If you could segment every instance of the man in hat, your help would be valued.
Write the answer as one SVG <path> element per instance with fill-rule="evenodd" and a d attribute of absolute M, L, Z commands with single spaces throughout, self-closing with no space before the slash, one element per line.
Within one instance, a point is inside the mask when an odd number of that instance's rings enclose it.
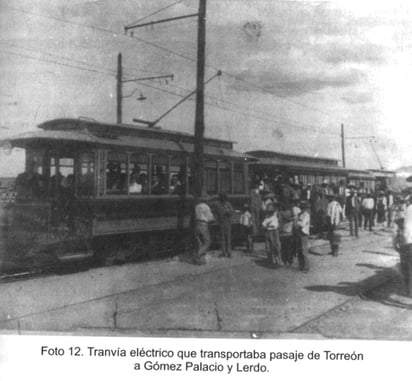
<path fill-rule="evenodd" d="M 296 222 L 297 246 L 299 269 L 304 272 L 309 272 L 309 264 L 308 255 L 309 251 L 308 246 L 308 237 L 310 233 L 310 205 L 307 201 L 303 201 L 300 205 L 302 211 L 298 217 Z"/>
<path fill-rule="evenodd" d="M 369 191 L 366 195 L 366 196 L 362 202 L 362 208 L 364 216 L 364 229 L 366 230 L 368 225 L 369 227 L 369 231 L 372 231 L 372 227 L 373 211 L 375 206 L 374 204 L 374 200 L 370 192 Z"/>
<path fill-rule="evenodd" d="M 358 197 L 356 193 L 356 188 L 354 185 L 350 185 L 350 194 L 346 199 L 345 210 L 346 216 L 349 221 L 350 232 L 350 236 L 358 237 L 358 218 L 360 206 L 360 202 Z"/>
<path fill-rule="evenodd" d="M 253 220 L 253 216 L 250 211 L 250 208 L 248 204 L 244 204 L 243 211 L 243 212 L 240 217 L 240 223 L 242 230 L 242 235 L 245 239 L 246 245 L 246 249 L 249 253 L 253 252 L 253 244 L 254 226 L 256 225 Z"/>
<path fill-rule="evenodd" d="M 279 234 L 279 221 L 277 211 L 278 203 L 273 203 L 268 206 L 266 210 L 266 217 L 263 222 L 262 225 L 265 230 L 266 245 L 268 252 L 268 259 L 271 265 L 282 265 L 281 256 L 281 246 Z"/>
<path fill-rule="evenodd" d="M 195 236 L 197 243 L 197 248 L 196 255 L 194 259 L 194 264 L 201 265 L 206 264 L 206 253 L 210 247 L 211 243 L 211 240 L 209 228 L 209 223 L 213 222 L 215 219 L 207 202 L 211 199 L 207 196 L 201 196 L 198 201 L 195 208 Z"/>
<path fill-rule="evenodd" d="M 233 208 L 230 202 L 229 202 L 225 193 L 221 193 L 219 196 L 219 201 L 217 205 L 217 212 L 218 220 L 220 228 L 221 240 L 221 248 L 222 252 L 221 255 L 224 256 L 231 257 L 231 245 L 232 247 L 231 238 L 231 217 L 233 213 Z"/>
<path fill-rule="evenodd" d="M 403 219 L 398 220 L 398 228 L 400 232 L 401 237 L 398 243 L 399 246 L 401 270 L 404 286 L 406 296 L 412 297 L 412 207 L 411 198 L 407 197 L 406 201 L 407 205 L 405 213 Z"/>
<path fill-rule="evenodd" d="M 257 236 L 258 230 L 258 226 L 260 225 L 261 219 L 261 213 L 260 215 L 262 204 L 262 198 L 259 189 L 258 184 L 254 184 L 254 185 L 251 190 L 250 197 L 250 211 L 252 215 L 253 219 L 252 218 L 253 226 L 253 234 Z"/>
<path fill-rule="evenodd" d="M 336 231 L 339 225 L 342 211 L 342 208 L 335 195 L 332 194 L 328 196 L 329 201 L 327 210 L 328 238 L 331 247 L 332 255 L 334 256 L 338 256 L 339 252 L 340 235 Z"/>
<path fill-rule="evenodd" d="M 381 225 L 385 222 L 385 218 L 387 203 L 386 198 L 383 191 L 380 191 L 376 201 L 377 219 L 377 224 Z"/>

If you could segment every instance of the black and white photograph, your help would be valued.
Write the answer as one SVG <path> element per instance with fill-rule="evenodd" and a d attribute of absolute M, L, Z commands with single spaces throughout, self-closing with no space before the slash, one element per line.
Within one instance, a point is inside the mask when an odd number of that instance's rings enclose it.
<path fill-rule="evenodd" d="M 117 337 L 223 339 L 412 341 L 412 106 L 412 4 L 404 1 L 184 0 L 0 0 L 0 335 L 59 335 Z"/>

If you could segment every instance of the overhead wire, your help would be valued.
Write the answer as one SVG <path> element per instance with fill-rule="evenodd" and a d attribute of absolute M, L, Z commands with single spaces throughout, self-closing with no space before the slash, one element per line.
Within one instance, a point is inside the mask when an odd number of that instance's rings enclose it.
<path fill-rule="evenodd" d="M 28 11 L 18 8 L 8 6 L 4 6 L 13 11 L 24 13 L 34 16 L 49 19 L 60 22 L 70 24 L 87 28 L 116 36 L 125 37 L 125 36 L 114 31 L 103 28 L 76 22 L 56 17 L 51 16 Z M 325 115 L 330 115 L 330 114 L 318 109 L 299 102 L 293 101 L 285 97 L 282 97 L 263 87 L 242 78 L 237 75 L 230 73 L 226 71 L 222 71 L 223 74 L 236 80 L 241 81 L 248 85 L 286 101 L 321 113 Z M 126 37 L 134 39 L 159 49 L 166 52 L 194 62 L 196 61 L 196 59 L 185 55 L 152 42 L 133 36 L 126 36 Z M 338 136 L 338 134 L 323 132 L 321 134 L 334 135 Z M 294 126 L 299 128 L 311 129 L 303 126 Z M 62 65 L 65 66 L 80 68 L 73 65 Z M 211 65 L 206 65 L 216 70 L 218 69 Z M 225 109 L 229 111 L 236 112 L 227 108 Z M 128 68 L 131 70 L 139 70 L 132 68 Z M 60 65 L 62 63 L 53 62 Z M 99 72 L 95 70 L 91 70 L 89 71 Z M 267 120 L 269 119 L 259 118 L 263 120 Z M 242 107 L 240 104 L 236 106 Z M 316 133 L 320 133 L 318 129 Z M 27 58 L 33 58 L 32 56 Z M 283 120 L 281 123 L 285 123 Z"/>
<path fill-rule="evenodd" d="M 104 28 L 72 21 L 47 15 L 32 12 L 9 6 L 4 6 L 4 7 L 14 11 L 24 13 L 35 16 L 51 19 L 60 22 L 75 25 L 119 37 L 127 37 L 136 40 L 165 52 L 196 63 L 197 59 L 165 47 L 138 37 L 126 35 Z M 261 86 L 246 80 L 238 75 L 230 73 L 222 69 L 222 73 L 229 77 L 242 82 L 254 88 L 269 94 L 275 97 L 288 102 L 323 114 L 327 116 L 331 116 L 333 115 L 317 108 L 292 100 L 287 97 L 283 97 Z M 215 70 L 219 69 L 212 65 L 207 65 L 205 66 Z"/>
<path fill-rule="evenodd" d="M 205 102 L 205 104 L 214 107 L 237 114 L 264 121 L 273 123 L 278 126 L 283 126 L 289 124 L 282 121 L 278 121 L 271 119 L 254 115 L 250 113 L 244 112 L 219 105 L 219 104 L 209 102 Z M 160 91 L 168 94 L 177 96 L 182 98 L 186 96 L 169 90 L 164 89 L 151 85 L 142 82 L 140 85 Z M 313 131 L 314 130 L 303 126 L 291 125 L 291 127 L 307 130 Z M 327 133 L 323 132 L 322 134 L 336 136 L 340 136 L 339 134 Z M 190 97 L 189 100 L 193 100 Z M 314 131 L 319 132 L 320 131 Z"/>
<path fill-rule="evenodd" d="M 185 0 L 179 0 L 175 2 L 164 7 L 159 9 L 156 11 L 133 22 L 127 25 L 127 27 L 132 27 L 136 25 L 138 23 L 150 17 L 159 13 L 176 5 L 183 2 Z"/>
<path fill-rule="evenodd" d="M 36 60 L 77 69 L 89 72 L 97 73 L 113 77 L 114 73 L 106 68 L 102 68 L 106 71 L 87 68 L 84 67 L 56 61 L 29 55 L 4 50 L 0 48 L 0 53 L 12 55 L 17 56 L 24 58 Z M 287 121 L 281 120 L 276 120 L 248 113 L 231 108 L 225 107 L 216 103 L 205 102 L 207 105 L 227 111 L 237 114 L 242 115 L 259 120 L 273 123 L 278 126 L 290 125 L 290 127 L 313 131 L 313 129 L 300 125 L 293 124 Z M 162 92 L 181 97 L 186 96 L 177 93 L 154 86 L 143 83 L 139 84 Z M 330 135 L 337 135 L 339 134 L 328 133 L 324 132 L 321 134 Z M 88 64 L 81 61 L 75 61 L 82 64 Z M 215 99 L 212 96 L 208 98 Z M 52 56 L 60 57 L 56 55 L 52 55 Z M 237 105 L 232 102 L 231 103 L 233 105 Z M 242 105 L 238 105 L 236 106 L 242 107 Z M 318 130 L 314 132 L 320 133 Z M 183 89 L 188 91 L 187 89 L 181 88 Z M 93 65 L 97 67 L 97 65 Z"/>
<path fill-rule="evenodd" d="M 70 64 L 47 59 L 28 55 L 9 51 L 1 49 L 0 48 L 0 53 L 16 56 L 18 56 L 24 58 L 36 60 L 51 63 L 62 66 L 70 67 L 89 72 L 97 73 L 105 75 L 112 77 L 113 75 L 110 73 L 105 72 L 98 70 L 83 67 Z"/>

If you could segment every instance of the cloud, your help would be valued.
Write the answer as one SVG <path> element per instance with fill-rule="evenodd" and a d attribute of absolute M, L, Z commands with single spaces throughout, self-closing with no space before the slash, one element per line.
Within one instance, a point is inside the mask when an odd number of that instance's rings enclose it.
<path fill-rule="evenodd" d="M 260 63 L 255 61 L 256 65 L 252 66 L 245 70 L 241 71 L 237 76 L 244 81 L 237 81 L 232 83 L 232 87 L 239 91 L 245 91 L 256 90 L 260 88 L 281 96 L 298 96 L 328 88 L 345 88 L 360 84 L 366 77 L 366 73 L 360 69 L 348 68 L 333 69 L 325 67 L 321 68 L 313 65 L 309 68 L 304 66 L 298 66 L 294 67 L 285 65 L 281 67 L 272 63 L 270 68 L 263 62 Z M 251 87 L 247 82 L 255 84 Z"/>
<path fill-rule="evenodd" d="M 351 105 L 368 103 L 373 101 L 373 94 L 372 94 L 368 92 L 351 92 L 353 93 L 348 93 L 340 98 L 350 105 Z"/>
<path fill-rule="evenodd" d="M 329 44 L 322 46 L 320 50 L 318 50 L 318 57 L 328 63 L 336 64 L 347 63 L 361 63 L 382 64 L 387 61 L 387 56 L 385 47 L 374 44 L 356 44 L 352 45 L 346 44 L 339 44 L 335 43 L 333 44 Z"/>

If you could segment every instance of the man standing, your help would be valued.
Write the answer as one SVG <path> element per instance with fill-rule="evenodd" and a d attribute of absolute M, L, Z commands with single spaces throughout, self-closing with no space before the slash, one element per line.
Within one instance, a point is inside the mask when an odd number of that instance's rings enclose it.
<path fill-rule="evenodd" d="M 389 190 L 387 194 L 387 225 L 390 229 L 392 226 L 393 215 L 394 209 L 394 198 L 392 192 Z"/>
<path fill-rule="evenodd" d="M 334 256 L 338 256 L 339 252 L 340 235 L 336 234 L 336 230 L 339 225 L 342 211 L 342 208 L 340 204 L 336 199 L 336 195 L 331 195 L 327 197 L 330 199 L 327 210 L 328 224 L 328 239 L 330 243 L 332 254 Z"/>
<path fill-rule="evenodd" d="M 350 236 L 358 237 L 358 218 L 360 206 L 360 203 L 355 191 L 356 191 L 356 187 L 352 185 L 350 188 L 350 195 L 346 198 L 345 212 L 346 216 L 349 221 L 350 231 Z"/>
<path fill-rule="evenodd" d="M 210 247 L 211 243 L 210 231 L 208 225 L 215 220 L 210 208 L 207 204 L 208 197 L 205 196 L 200 198 L 195 208 L 195 236 L 197 243 L 197 249 L 196 254 L 194 260 L 194 264 L 201 265 L 206 264 L 206 253 Z"/>
<path fill-rule="evenodd" d="M 377 214 L 377 224 L 382 225 L 384 224 L 385 220 L 385 216 L 387 207 L 387 203 L 386 198 L 383 191 L 380 191 L 377 200 L 376 204 Z"/>
<path fill-rule="evenodd" d="M 365 231 L 367 229 L 367 225 L 369 225 L 369 231 L 372 231 L 372 223 L 374 206 L 374 200 L 371 195 L 372 194 L 368 192 L 366 196 L 362 202 L 362 208 L 364 215 L 364 227 Z"/>
<path fill-rule="evenodd" d="M 254 236 L 256 236 L 258 232 L 258 226 L 260 225 L 261 221 L 261 217 L 260 213 L 262 205 L 262 197 L 261 197 L 259 189 L 258 184 L 255 184 L 252 189 L 251 191 L 250 198 L 250 210 L 252 215 L 253 227 L 253 232 Z"/>
<path fill-rule="evenodd" d="M 405 292 L 407 297 L 412 297 L 412 207 L 411 200 L 408 200 L 408 205 L 406 209 L 403 227 L 402 238 L 400 247 L 401 265 L 401 270 L 404 282 Z"/>
<path fill-rule="evenodd" d="M 297 245 L 299 269 L 304 272 L 309 272 L 308 249 L 308 237 L 310 233 L 310 212 L 309 214 L 310 207 L 308 202 L 302 202 L 301 205 L 302 213 L 300 214 L 296 223 L 297 227 L 298 242 Z"/>
<path fill-rule="evenodd" d="M 219 202 L 217 208 L 218 222 L 219 222 L 221 237 L 221 244 L 222 256 L 226 256 L 230 258 L 231 256 L 231 216 L 233 212 L 233 208 L 231 204 L 227 199 L 226 194 L 222 193 L 219 196 Z"/>
<path fill-rule="evenodd" d="M 278 204 L 270 204 L 266 211 L 266 218 L 263 220 L 262 225 L 265 230 L 265 235 L 268 258 L 270 265 L 282 266 L 281 253 L 281 244 L 279 234 L 279 223 L 277 207 Z"/>

